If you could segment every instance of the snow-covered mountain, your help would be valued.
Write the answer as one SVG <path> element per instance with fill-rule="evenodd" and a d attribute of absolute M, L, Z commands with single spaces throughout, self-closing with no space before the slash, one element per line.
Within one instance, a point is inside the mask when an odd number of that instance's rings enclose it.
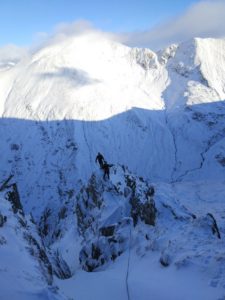
<path fill-rule="evenodd" d="M 4 263 L 0 271 L 5 272 L 0 281 L 0 286 L 5 285 L 6 278 L 12 278 L 21 266 L 14 263 L 14 270 L 5 258 L 9 251 L 15 262 L 20 251 L 25 262 L 24 273 L 33 274 L 29 284 L 27 276 L 16 275 L 17 285 L 10 295 L 10 299 L 16 299 L 19 286 L 24 285 L 25 293 L 20 299 L 50 299 L 68 297 L 76 299 L 149 299 L 151 294 L 155 300 L 172 299 L 221 299 L 225 295 L 223 263 L 225 259 L 224 245 L 225 219 L 224 207 L 225 143 L 225 39 L 196 39 L 177 45 L 173 45 L 162 51 L 155 53 L 148 49 L 130 48 L 115 42 L 96 32 L 88 32 L 49 43 L 16 64 L 8 64 L 0 70 L 0 112 L 1 166 L 0 171 L 2 198 L 0 213 L 7 218 L 0 229 L 0 236 L 5 242 L 0 245 L 0 258 Z M 100 151 L 108 162 L 113 164 L 110 180 L 105 182 L 95 160 L 96 154 Z M 12 210 L 7 194 L 12 185 L 16 186 L 21 203 L 22 216 Z M 12 238 L 18 246 L 12 249 Z M 91 291 L 85 291 L 87 281 Z M 11 174 L 9 183 L 3 184 Z M 163 292 L 158 282 L 165 287 Z M 3 296 L 7 298 L 7 287 Z M 97 271 L 91 274 L 85 271 Z M 107 295 L 109 289 L 113 295 Z M 21 227 L 21 222 L 27 225 Z"/>

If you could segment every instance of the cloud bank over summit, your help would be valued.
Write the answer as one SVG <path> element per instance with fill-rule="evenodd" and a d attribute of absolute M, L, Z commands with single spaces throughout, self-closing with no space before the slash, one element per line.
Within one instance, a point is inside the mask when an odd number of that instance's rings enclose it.
<path fill-rule="evenodd" d="M 124 44 L 131 47 L 145 47 L 156 51 L 175 43 L 179 43 L 196 37 L 209 38 L 207 37 L 216 38 L 221 38 L 225 37 L 225 1 L 221 0 L 208 0 L 206 1 L 201 1 L 194 4 L 181 14 L 174 17 L 144 31 L 124 32 L 107 32 L 95 27 L 96 25 L 87 20 L 80 20 L 70 23 L 61 23 L 56 26 L 51 35 L 47 34 L 43 34 L 43 41 L 48 44 L 58 42 L 68 37 L 91 33 L 92 32 L 99 36 L 103 36 L 107 38 Z"/>
<path fill-rule="evenodd" d="M 8 63 L 16 63 L 26 56 L 28 52 L 28 49 L 21 47 L 16 46 L 16 45 L 11 44 L 0 48 L 0 67 Z"/>
<path fill-rule="evenodd" d="M 73 37 L 77 37 L 83 35 L 87 35 L 92 34 L 96 36 L 96 38 L 101 37 L 102 37 L 109 40 L 118 41 L 122 41 L 121 37 L 116 34 L 112 32 L 107 32 L 95 27 L 90 21 L 86 20 L 79 20 L 74 22 L 68 23 L 64 22 L 57 25 L 55 27 L 52 33 L 51 34 L 43 33 L 39 33 L 38 35 L 39 43 L 39 47 L 47 46 L 61 42 L 68 38 Z"/>
<path fill-rule="evenodd" d="M 221 38 L 225 37 L 225 0 L 208 0 L 206 1 L 201 1 L 194 4 L 185 11 L 171 19 L 157 25 L 144 31 L 124 32 L 117 33 L 104 31 L 98 28 L 88 20 L 80 20 L 70 23 L 63 23 L 56 25 L 52 35 L 44 34 L 44 40 L 48 43 L 54 43 L 71 36 L 85 34 L 92 32 L 132 47 L 145 47 L 156 51 L 174 43 L 179 43 L 196 37 L 209 38 Z"/>
<path fill-rule="evenodd" d="M 90 34 L 95 35 L 96 39 L 103 38 L 109 40 L 123 42 L 123 40 L 120 35 L 117 35 L 111 32 L 102 31 L 102 30 L 95 27 L 92 23 L 87 20 L 79 20 L 74 22 L 68 23 L 61 23 L 55 26 L 55 27 L 51 33 L 43 32 L 39 32 L 35 34 L 34 38 L 34 42 L 28 47 L 21 47 L 13 44 L 7 45 L 0 47 L 0 64 L 2 64 L 10 61 L 15 62 L 19 61 L 28 55 L 37 51 L 41 49 L 64 41 L 69 38 L 73 37 L 77 37 L 83 35 L 88 35 Z"/>
<path fill-rule="evenodd" d="M 12 44 L 0 47 L 0 63 L 2 64 L 8 61 L 17 62 L 24 57 L 27 53 L 36 51 L 36 50 L 62 41 L 73 36 L 83 35 L 92 33 L 96 35 L 96 38 L 101 37 L 116 41 L 131 47 L 144 47 L 156 51 L 175 43 L 179 43 L 196 37 L 209 38 L 221 38 L 225 37 L 225 0 L 207 0 L 205 1 L 200 1 L 192 5 L 185 11 L 171 19 L 160 23 L 154 27 L 142 31 L 124 32 L 108 32 L 96 27 L 95 25 L 88 20 L 77 20 L 70 23 L 62 22 L 55 26 L 51 33 L 43 32 L 39 32 L 35 34 L 33 44 L 28 47 L 21 47 Z"/>
<path fill-rule="evenodd" d="M 186 11 L 170 20 L 160 24 L 148 30 L 140 32 L 125 33 L 121 35 L 123 42 L 131 46 L 146 47 L 154 50 L 158 50 L 171 44 L 181 42 L 196 37 L 207 37 L 218 38 L 225 37 L 225 1 L 222 0 L 216 1 L 202 1 L 193 5 Z"/>

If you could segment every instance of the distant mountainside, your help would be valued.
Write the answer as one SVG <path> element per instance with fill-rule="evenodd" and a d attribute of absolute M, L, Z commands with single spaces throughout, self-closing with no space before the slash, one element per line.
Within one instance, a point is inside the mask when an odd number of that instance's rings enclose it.
<path fill-rule="evenodd" d="M 9 187 L 5 185 L 0 195 L 3 203 L 0 207 L 0 214 L 7 216 L 8 220 L 0 230 L 0 260 L 6 256 L 1 250 L 14 235 L 21 243 L 22 254 L 26 256 L 25 248 L 31 248 L 28 260 L 35 259 L 29 273 L 40 264 L 40 269 L 35 276 L 41 277 L 36 281 L 42 292 L 36 291 L 34 298 L 28 293 L 27 299 L 64 299 L 56 292 L 55 283 L 68 296 L 66 289 L 58 278 L 72 278 L 76 284 L 76 272 L 82 268 L 86 271 L 105 270 L 115 261 L 119 261 L 118 266 L 123 270 L 127 255 L 135 260 L 145 255 L 146 262 L 153 260 L 154 270 L 165 264 L 182 267 L 192 262 L 200 273 L 209 252 L 218 251 L 207 259 L 213 271 L 205 276 L 212 281 L 217 271 L 216 297 L 224 293 L 222 271 L 217 256 L 224 260 L 223 239 L 218 238 L 218 233 L 223 236 L 225 229 L 224 201 L 225 149 L 225 39 L 194 39 L 155 53 L 148 49 L 130 48 L 110 40 L 97 33 L 92 32 L 47 44 L 18 63 L 0 62 L 0 151 L 0 180 L 2 184 L 11 174 L 18 191 L 22 207 L 22 216 L 12 212 L 8 200 Z M 102 153 L 107 161 L 113 165 L 110 182 L 102 180 L 102 173 L 95 161 L 98 152 Z M 215 299 L 212 282 L 208 290 L 202 282 L 209 294 L 190 294 L 188 299 Z M 167 292 L 161 298 L 157 284 L 154 300 L 163 300 Z M 140 299 L 148 299 L 149 291 L 143 278 L 146 292 Z M 183 291 L 178 291 L 177 298 L 172 297 L 167 299 L 179 300 Z M 157 254 L 161 262 L 160 266 L 154 265 Z M 44 276 L 47 267 L 51 269 L 50 275 Z M 14 249 L 11 254 L 17 256 L 19 249 Z M 148 196 L 150 186 L 155 192 Z M 139 285 L 133 277 L 134 288 Z M 50 283 L 54 288 L 49 290 L 46 286 Z M 174 278 L 179 277 L 178 273 L 171 273 Z M 81 290 L 76 287 L 77 294 L 82 295 Z M 185 291 L 189 285 L 181 284 Z M 21 222 L 27 223 L 20 230 Z M 90 295 L 81 299 L 91 300 Z M 19 237 L 15 232 L 23 230 Z M 1 230 L 4 237 L 1 244 Z M 190 241 L 190 248 L 184 246 Z M 218 221 L 218 231 L 214 231 Z M 172 226 L 172 233 L 167 229 Z M 22 283 L 27 277 L 22 276 Z"/>

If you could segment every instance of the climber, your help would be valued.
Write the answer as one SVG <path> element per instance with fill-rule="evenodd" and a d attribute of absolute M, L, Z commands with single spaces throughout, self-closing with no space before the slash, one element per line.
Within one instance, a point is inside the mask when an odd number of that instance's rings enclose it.
<path fill-rule="evenodd" d="M 102 169 L 105 162 L 105 160 L 103 156 L 99 151 L 98 154 L 96 157 L 95 162 L 99 161 L 98 162 L 99 164 L 101 169 Z"/>
<path fill-rule="evenodd" d="M 109 179 L 110 179 L 109 175 L 110 171 L 110 167 L 114 166 L 112 165 L 114 164 L 109 164 L 105 161 L 102 167 L 102 168 L 104 172 L 103 178 L 105 181 L 107 176 L 108 178 Z"/>

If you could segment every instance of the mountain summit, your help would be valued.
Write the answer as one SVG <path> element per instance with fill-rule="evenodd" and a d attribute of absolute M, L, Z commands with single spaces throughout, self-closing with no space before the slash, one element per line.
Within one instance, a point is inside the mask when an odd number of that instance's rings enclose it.
<path fill-rule="evenodd" d="M 204 287 L 207 292 L 189 293 L 189 299 L 215 299 L 224 293 L 222 267 L 218 262 L 225 260 L 223 251 L 224 213 L 221 209 L 225 193 L 223 188 L 225 171 L 225 39 L 194 39 L 178 45 L 173 45 L 156 53 L 148 49 L 130 48 L 116 42 L 97 32 L 90 31 L 85 33 L 53 40 L 16 64 L 9 64 L 0 70 L 1 89 L 0 94 L 0 135 L 1 143 L 0 194 L 2 200 L 0 224 L 0 259 L 5 257 L 4 247 L 9 247 L 14 236 L 24 255 L 29 247 L 28 262 L 35 260 L 28 273 L 39 266 L 40 270 L 35 273 L 34 283 L 42 290 L 36 292 L 34 298 L 29 298 L 30 288 L 26 299 L 46 299 L 47 295 L 53 299 L 64 299 L 55 287 L 56 283 L 68 298 L 75 290 L 82 299 L 90 299 L 91 293 L 82 298 L 82 289 L 77 286 L 92 277 L 98 286 L 107 273 L 106 286 L 117 273 L 126 270 L 126 297 L 130 292 L 135 298 L 140 287 L 143 292 L 139 299 L 148 299 L 150 290 L 154 292 L 154 299 L 159 300 L 168 295 L 169 285 L 165 285 L 165 293 L 161 294 L 153 275 L 160 281 L 166 282 L 171 275 L 173 288 L 178 277 L 183 290 L 171 294 L 171 300 L 181 299 L 183 291 L 188 291 L 195 280 L 199 291 Z M 102 153 L 108 163 L 112 165 L 109 181 L 104 181 L 102 172 L 94 160 L 98 152 Z M 21 204 L 20 212 L 12 212 L 14 202 L 19 196 Z M 112 293 L 114 299 L 122 299 L 121 286 L 114 281 L 118 295 Z M 199 274 L 191 282 L 186 282 L 187 277 L 195 271 Z M 87 271 L 102 271 L 91 277 L 80 269 Z M 17 290 L 22 282 L 27 282 L 23 275 L 18 281 Z M 148 276 L 151 276 L 151 290 L 148 289 Z M 15 248 L 11 255 L 16 257 L 19 250 Z M 129 290 L 129 277 L 134 286 Z M 206 265 L 212 269 L 207 274 Z M 9 278 L 14 269 L 7 273 Z M 167 274 L 163 268 L 169 267 Z M 77 282 L 75 272 L 79 272 Z M 140 281 L 135 278 L 136 271 Z M 13 181 L 9 185 L 7 178 Z"/>

